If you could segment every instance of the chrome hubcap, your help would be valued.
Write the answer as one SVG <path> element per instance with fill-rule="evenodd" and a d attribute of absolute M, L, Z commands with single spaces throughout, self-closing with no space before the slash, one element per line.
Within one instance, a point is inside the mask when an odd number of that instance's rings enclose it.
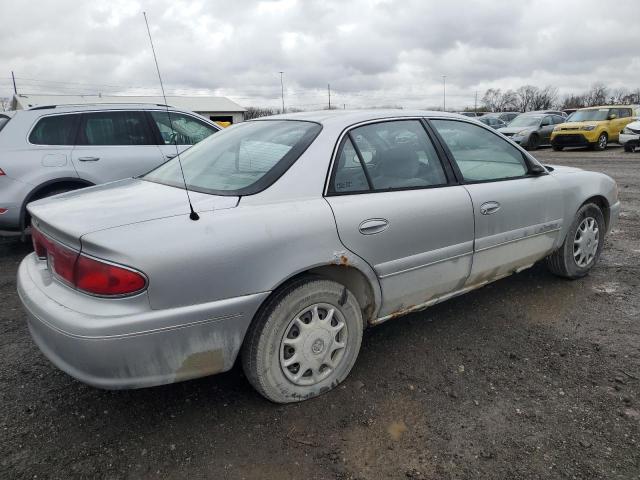
<path fill-rule="evenodd" d="M 341 362 L 344 356 L 348 332 L 343 316 L 336 308 L 329 304 L 319 303 L 305 308 L 293 318 L 285 330 L 280 349 L 280 364 L 283 372 L 288 379 L 296 385 L 307 386 L 313 385 L 327 378 Z"/>
<path fill-rule="evenodd" d="M 588 217 L 583 219 L 578 228 L 574 240 L 574 250 L 573 248 L 574 260 L 579 267 L 586 267 L 593 261 L 597 252 L 599 244 L 599 231 L 597 221 L 592 217 Z"/>
<path fill-rule="evenodd" d="M 607 139 L 603 134 L 600 138 L 599 143 L 601 148 L 602 148 L 606 147 L 607 141 Z"/>

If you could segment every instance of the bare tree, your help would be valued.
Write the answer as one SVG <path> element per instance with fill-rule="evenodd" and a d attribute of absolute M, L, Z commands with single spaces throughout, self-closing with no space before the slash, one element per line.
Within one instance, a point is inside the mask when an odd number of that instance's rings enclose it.
<path fill-rule="evenodd" d="M 493 88 L 486 91 L 482 98 L 483 110 L 493 112 L 498 112 L 515 109 L 517 102 L 517 94 L 512 90 L 508 90 L 502 93 L 501 89 L 493 89 Z"/>
<path fill-rule="evenodd" d="M 538 91 L 537 87 L 530 85 L 526 85 L 517 89 L 516 92 L 517 101 L 516 104 L 516 109 L 521 112 L 525 112 L 533 109 L 533 104 Z"/>
<path fill-rule="evenodd" d="M 535 89 L 537 90 L 534 96 L 532 110 L 544 110 L 549 109 L 553 107 L 557 104 L 558 96 L 558 91 L 556 87 L 546 86 L 541 89 Z"/>
<path fill-rule="evenodd" d="M 274 108 L 265 107 L 267 108 L 261 107 L 247 107 L 244 117 L 245 120 L 249 120 L 260 117 L 274 115 L 280 111 Z"/>
<path fill-rule="evenodd" d="M 585 95 L 585 100 L 586 106 L 595 106 L 602 105 L 607 103 L 609 89 L 602 83 L 599 82 L 592 85 Z"/>

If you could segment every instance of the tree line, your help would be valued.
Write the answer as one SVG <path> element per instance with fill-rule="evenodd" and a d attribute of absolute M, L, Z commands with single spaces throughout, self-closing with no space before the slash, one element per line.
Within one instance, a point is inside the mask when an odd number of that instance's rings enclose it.
<path fill-rule="evenodd" d="M 524 112 L 534 110 L 580 108 L 610 104 L 621 104 L 625 105 L 640 104 L 640 88 L 633 90 L 622 88 L 611 89 L 602 83 L 596 83 L 588 90 L 581 94 L 570 94 L 560 98 L 557 87 L 547 86 L 542 88 L 531 85 L 525 85 L 515 89 L 504 90 L 492 88 L 487 90 L 482 97 L 482 103 L 478 110 L 491 112 L 510 111 Z M 467 108 L 469 112 L 475 108 Z"/>

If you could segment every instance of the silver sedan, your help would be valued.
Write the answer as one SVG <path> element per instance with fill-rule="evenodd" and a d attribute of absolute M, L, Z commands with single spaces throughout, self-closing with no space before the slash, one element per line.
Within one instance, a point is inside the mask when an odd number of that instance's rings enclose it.
<path fill-rule="evenodd" d="M 180 381 L 226 371 L 240 358 L 249 381 L 264 397 L 276 402 L 294 402 L 329 391 L 345 379 L 357 359 L 364 328 L 422 309 L 520 271 L 543 259 L 555 274 L 574 279 L 585 276 L 598 260 L 606 234 L 616 223 L 620 205 L 615 182 L 606 175 L 571 168 L 546 166 L 487 126 L 460 115 L 420 111 L 346 111 L 283 115 L 239 124 L 213 136 L 140 178 L 123 180 L 31 203 L 34 250 L 19 266 L 18 287 L 34 341 L 54 364 L 83 382 L 102 388 L 137 388 Z"/>

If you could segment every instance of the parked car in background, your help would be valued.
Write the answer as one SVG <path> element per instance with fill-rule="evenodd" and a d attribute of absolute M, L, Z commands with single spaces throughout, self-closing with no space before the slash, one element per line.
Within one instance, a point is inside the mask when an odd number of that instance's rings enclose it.
<path fill-rule="evenodd" d="M 458 114 L 470 117 L 479 117 L 484 115 L 488 113 L 489 112 L 484 112 L 466 111 L 462 111 L 460 112 L 455 112 L 458 113 Z"/>
<path fill-rule="evenodd" d="M 515 142 L 528 149 L 534 150 L 543 145 L 550 145 L 551 134 L 556 125 L 564 123 L 566 121 L 565 117 L 558 115 L 551 115 L 532 113 L 519 114 L 508 126 L 498 129 L 499 132 L 508 137 Z"/>
<path fill-rule="evenodd" d="M 630 123 L 625 126 L 621 133 L 619 137 L 619 143 L 623 146 L 625 151 L 629 152 L 633 152 L 636 148 L 640 147 L 640 122 L 637 118 L 636 121 Z"/>
<path fill-rule="evenodd" d="M 180 152 L 221 129 L 218 125 L 194 113 L 170 108 L 170 119 L 165 106 L 145 104 L 98 104 L 94 105 L 41 106 L 17 111 L 10 116 L 0 113 L 0 231 L 23 231 L 29 224 L 29 216 L 25 206 L 31 201 L 68 191 L 146 173 L 176 155 L 176 142 Z"/>
<path fill-rule="evenodd" d="M 289 114 L 237 124 L 209 138 L 183 153 L 181 165 L 174 159 L 143 176 L 59 195 L 28 204 L 33 220 L 34 252 L 24 259 L 18 270 L 18 290 L 33 339 L 55 365 L 82 381 L 101 388 L 135 388 L 170 383 L 229 370 L 240 355 L 247 379 L 262 395 L 275 402 L 296 402 L 327 392 L 344 380 L 356 361 L 365 328 L 432 305 L 527 268 L 545 258 L 552 273 L 572 279 L 584 277 L 597 262 L 607 233 L 616 223 L 620 206 L 615 181 L 603 174 L 565 167 L 547 167 L 497 132 L 473 120 L 439 111 L 319 111 Z M 190 219 L 185 183 L 199 220 Z"/>
<path fill-rule="evenodd" d="M 529 111 L 524 113 L 531 114 L 549 114 L 562 116 L 566 118 L 568 115 L 564 112 L 566 111 L 556 110 L 538 110 L 534 111 Z"/>
<path fill-rule="evenodd" d="M 515 118 L 519 115 L 520 115 L 520 112 L 494 112 L 492 113 L 488 113 L 483 116 L 488 117 L 492 117 L 497 118 L 502 121 L 506 123 L 507 125 Z"/>
<path fill-rule="evenodd" d="M 503 128 L 507 126 L 507 123 L 503 121 L 496 117 L 488 115 L 485 115 L 481 117 L 477 117 L 476 120 L 495 129 L 498 129 Z"/>
<path fill-rule="evenodd" d="M 565 147 L 587 147 L 602 150 L 606 149 L 609 142 L 618 142 L 620 134 L 627 124 L 631 123 L 634 119 L 634 108 L 630 106 L 603 106 L 579 109 L 568 118 L 566 123 L 555 127 L 551 137 L 551 142 L 554 150 L 561 150 Z"/>

